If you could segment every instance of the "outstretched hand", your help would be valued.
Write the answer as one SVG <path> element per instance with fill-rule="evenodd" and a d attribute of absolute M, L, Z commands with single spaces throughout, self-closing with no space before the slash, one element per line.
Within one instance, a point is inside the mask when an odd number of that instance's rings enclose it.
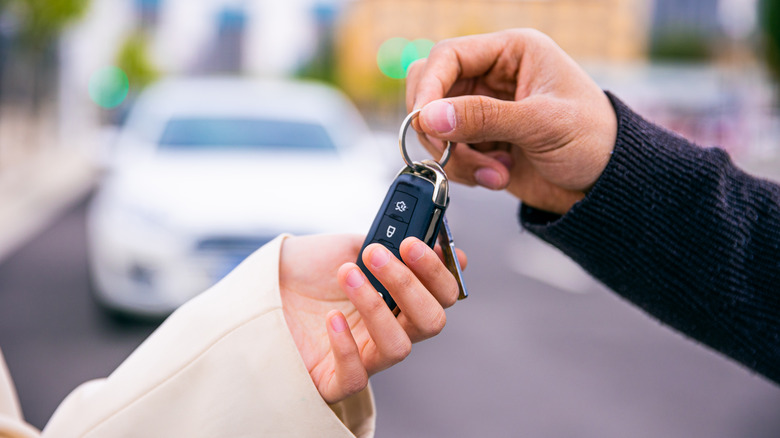
<path fill-rule="evenodd" d="M 280 286 L 285 318 L 299 351 L 316 387 L 327 403 L 335 403 L 366 388 L 368 377 L 401 361 L 410 353 L 412 344 L 434 336 L 442 330 L 446 321 L 444 309 L 454 304 L 458 295 L 457 283 L 436 253 L 416 238 L 408 238 L 402 243 L 400 251 L 406 265 L 396 258 L 383 246 L 376 244 L 369 246 L 363 254 L 364 263 L 392 295 L 402 312 L 396 318 L 355 263 L 363 241 L 361 236 L 325 236 L 289 237 L 283 244 L 281 253 Z M 459 259 L 465 262 L 465 255 L 459 251 Z"/>

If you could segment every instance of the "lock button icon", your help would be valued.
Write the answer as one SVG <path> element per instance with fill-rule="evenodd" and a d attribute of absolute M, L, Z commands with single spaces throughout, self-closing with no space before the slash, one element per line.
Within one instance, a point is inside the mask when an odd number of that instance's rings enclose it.
<path fill-rule="evenodd" d="M 381 221 L 373 240 L 376 241 L 381 241 L 386 244 L 388 244 L 395 248 L 400 248 L 400 244 L 406 236 L 408 225 L 388 215 L 384 215 Z"/>

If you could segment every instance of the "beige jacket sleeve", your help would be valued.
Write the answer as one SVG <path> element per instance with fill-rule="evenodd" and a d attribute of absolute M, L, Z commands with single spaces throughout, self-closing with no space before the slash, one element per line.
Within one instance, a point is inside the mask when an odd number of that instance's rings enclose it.
<path fill-rule="evenodd" d="M 325 403 L 311 380 L 285 322 L 278 285 L 279 253 L 284 237 L 280 237 L 256 252 L 219 283 L 183 306 L 172 315 L 107 378 L 83 384 L 65 399 L 43 431 L 43 437 L 316 437 L 368 437 L 374 434 L 375 412 L 370 388 L 332 407 Z"/>
<path fill-rule="evenodd" d="M 23 421 L 16 393 L 9 374 L 1 350 L 0 352 L 0 438 L 32 438 L 40 436 L 38 430 L 29 425 Z"/>

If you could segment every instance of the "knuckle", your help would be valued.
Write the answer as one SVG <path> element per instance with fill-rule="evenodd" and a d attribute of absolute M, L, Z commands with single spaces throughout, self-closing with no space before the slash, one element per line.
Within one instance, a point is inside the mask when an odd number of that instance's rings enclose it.
<path fill-rule="evenodd" d="M 407 269 L 405 269 L 400 272 L 394 275 L 391 279 L 391 284 L 393 289 L 399 291 L 407 291 L 411 289 L 415 286 L 415 279 L 412 273 Z"/>
<path fill-rule="evenodd" d="M 411 63 L 408 68 L 408 73 L 407 78 L 415 78 L 420 70 L 424 65 L 427 59 L 423 58 L 422 59 L 418 59 Z"/>
<path fill-rule="evenodd" d="M 426 333 L 432 337 L 438 335 L 444 328 L 446 324 L 446 313 L 440 309 L 429 322 L 426 328 Z"/>
<path fill-rule="evenodd" d="M 383 309 L 387 307 L 385 303 L 381 298 L 377 292 L 373 292 L 376 296 L 367 303 L 366 306 L 368 312 L 373 315 L 377 314 L 383 311 Z"/>
<path fill-rule="evenodd" d="M 451 38 L 440 41 L 433 46 L 428 56 L 425 60 L 426 63 L 430 61 L 434 64 L 438 64 L 457 65 L 460 70 L 460 62 L 458 54 L 458 50 L 460 43 L 460 38 Z"/>
<path fill-rule="evenodd" d="M 447 170 L 450 180 L 469 186 L 474 186 L 476 185 L 473 174 L 473 169 L 466 160 L 461 159 L 457 149 L 447 164 Z"/>
<path fill-rule="evenodd" d="M 543 39 L 546 35 L 542 32 L 537 29 L 533 28 L 525 28 L 521 30 L 521 34 L 527 38 L 530 39 Z"/>
<path fill-rule="evenodd" d="M 457 301 L 459 293 L 457 286 L 447 288 L 448 292 L 443 296 L 441 305 L 446 308 L 453 306 Z"/>
<path fill-rule="evenodd" d="M 394 363 L 400 362 L 406 358 L 411 353 L 412 345 L 411 341 L 407 337 L 398 341 L 390 353 L 389 358 Z"/>
<path fill-rule="evenodd" d="M 436 43 L 432 48 L 430 54 L 439 54 L 454 51 L 455 38 L 447 38 Z"/>
<path fill-rule="evenodd" d="M 440 58 L 447 58 L 452 50 L 451 46 L 448 40 L 443 40 L 435 44 L 431 49 L 428 55 L 428 60 L 434 60 L 434 62 Z"/>
<path fill-rule="evenodd" d="M 522 38 L 528 41 L 536 43 L 546 43 L 550 38 L 549 36 L 537 29 L 533 28 L 523 28 L 521 29 L 516 29 L 514 34 L 511 36 L 518 38 Z"/>
<path fill-rule="evenodd" d="M 498 107 L 495 101 L 485 96 L 475 96 L 475 102 L 471 105 L 467 105 L 464 112 L 464 125 L 469 132 L 465 133 L 471 142 L 480 143 L 485 141 L 488 127 L 491 125 L 491 121 L 495 120 L 498 115 Z"/>
<path fill-rule="evenodd" d="M 367 374 L 364 369 L 363 372 L 357 373 L 348 377 L 343 383 L 343 387 L 346 393 L 350 395 L 357 393 L 364 389 L 367 386 L 368 380 Z"/>
<path fill-rule="evenodd" d="M 443 308 L 448 308 L 455 304 L 459 295 L 459 288 L 458 283 L 454 275 L 443 264 L 439 263 L 434 269 L 435 275 L 431 284 L 437 286 L 431 286 L 436 288 L 436 295 L 439 302 Z M 443 313 L 443 309 L 438 309 Z"/>

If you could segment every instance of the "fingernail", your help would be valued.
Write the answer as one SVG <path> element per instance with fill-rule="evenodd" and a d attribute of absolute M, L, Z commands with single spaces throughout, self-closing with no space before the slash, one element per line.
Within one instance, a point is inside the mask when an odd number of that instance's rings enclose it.
<path fill-rule="evenodd" d="M 474 177 L 477 183 L 478 184 L 484 187 L 495 190 L 502 188 L 502 177 L 498 172 L 491 168 L 482 168 L 475 171 Z"/>
<path fill-rule="evenodd" d="M 363 275 L 356 269 L 352 269 L 346 276 L 346 282 L 349 287 L 353 288 L 357 288 L 363 285 L 364 281 Z"/>
<path fill-rule="evenodd" d="M 421 115 L 425 120 L 427 125 L 439 133 L 450 133 L 455 127 L 456 123 L 455 110 L 453 105 L 449 102 L 440 100 L 429 103 L 423 109 Z"/>
<path fill-rule="evenodd" d="M 330 322 L 331 326 L 335 332 L 341 332 L 345 331 L 348 327 L 345 319 L 339 314 L 336 314 L 330 318 Z"/>
<path fill-rule="evenodd" d="M 385 248 L 380 246 L 373 251 L 371 255 L 370 262 L 374 268 L 380 268 L 388 263 L 389 259 L 389 252 Z"/>
<path fill-rule="evenodd" d="M 412 262 L 416 262 L 425 255 L 425 245 L 420 242 L 415 242 L 411 247 L 408 253 L 409 257 Z"/>

